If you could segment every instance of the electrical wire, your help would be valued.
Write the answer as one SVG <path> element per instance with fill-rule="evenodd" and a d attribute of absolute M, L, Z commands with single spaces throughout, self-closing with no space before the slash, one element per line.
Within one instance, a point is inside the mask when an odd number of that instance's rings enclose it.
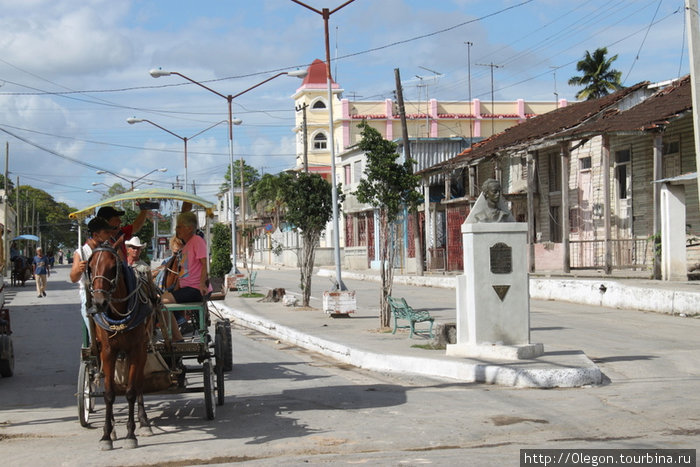
<path fill-rule="evenodd" d="M 633 69 L 635 64 L 639 60 L 639 56 L 653 24 L 656 17 L 661 6 L 662 0 L 659 0 L 656 10 L 648 27 L 643 38 L 639 48 L 627 74 L 620 84 L 624 85 L 626 81 Z"/>

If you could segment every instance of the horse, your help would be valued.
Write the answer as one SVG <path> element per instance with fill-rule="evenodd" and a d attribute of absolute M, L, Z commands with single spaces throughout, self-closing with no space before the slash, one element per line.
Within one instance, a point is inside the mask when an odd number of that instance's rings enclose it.
<path fill-rule="evenodd" d="M 124 357 L 127 365 L 125 395 L 129 406 L 125 447 L 134 448 L 138 446 L 135 430 L 134 407 L 138 401 L 138 416 L 140 427 L 140 434 L 148 436 L 151 432 L 143 401 L 144 369 L 147 356 L 147 347 L 150 336 L 148 331 L 154 303 L 144 303 L 141 284 L 132 271 L 121 259 L 113 244 L 106 243 L 94 249 L 88 261 L 89 288 L 95 310 L 93 317 L 95 324 L 95 334 L 100 355 L 101 367 L 104 378 L 105 424 L 100 444 L 101 450 L 111 450 L 115 439 L 113 409 L 116 394 L 115 389 L 115 368 L 118 357 Z"/>
<path fill-rule="evenodd" d="M 31 264 L 31 260 L 27 257 L 23 256 L 15 256 L 12 260 L 13 268 L 11 272 L 11 285 L 14 286 L 20 283 L 23 288 L 26 281 L 32 277 L 33 273 Z"/>

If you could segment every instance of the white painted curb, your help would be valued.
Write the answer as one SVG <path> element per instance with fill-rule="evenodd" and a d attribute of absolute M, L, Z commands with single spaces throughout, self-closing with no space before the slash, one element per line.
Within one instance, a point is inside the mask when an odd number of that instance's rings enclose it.
<path fill-rule="evenodd" d="M 234 309 L 224 304 L 217 304 L 223 311 L 225 316 L 239 324 L 300 347 L 323 354 L 344 363 L 368 370 L 382 372 L 407 373 L 432 377 L 447 378 L 467 382 L 475 382 L 529 388 L 577 387 L 600 384 L 602 380 L 602 373 L 596 365 L 586 358 L 587 366 L 576 368 L 530 369 L 513 368 L 506 365 L 484 364 L 477 364 L 461 360 L 441 360 L 408 356 L 380 354 L 359 350 L 340 344 L 306 334 L 255 315 Z"/>

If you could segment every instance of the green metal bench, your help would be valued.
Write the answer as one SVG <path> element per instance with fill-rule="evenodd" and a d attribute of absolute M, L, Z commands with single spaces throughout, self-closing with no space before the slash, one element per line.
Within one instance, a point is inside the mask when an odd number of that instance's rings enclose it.
<path fill-rule="evenodd" d="M 433 335 L 432 330 L 434 322 L 434 318 L 430 315 L 428 311 L 417 311 L 407 304 L 406 300 L 403 298 L 398 298 L 387 296 L 391 311 L 394 317 L 394 326 L 392 334 L 395 334 L 396 330 L 400 328 L 406 328 L 410 329 L 410 339 L 418 332 L 415 329 L 415 323 L 430 322 L 429 335 L 432 339 Z M 398 320 L 405 320 L 409 322 L 409 325 L 398 326 Z"/>
<path fill-rule="evenodd" d="M 249 277 L 244 277 L 236 280 L 236 289 L 239 291 L 243 291 L 247 292 L 249 285 Z M 257 271 L 253 271 L 250 275 L 250 290 L 254 292 L 254 288 L 257 275 Z"/>

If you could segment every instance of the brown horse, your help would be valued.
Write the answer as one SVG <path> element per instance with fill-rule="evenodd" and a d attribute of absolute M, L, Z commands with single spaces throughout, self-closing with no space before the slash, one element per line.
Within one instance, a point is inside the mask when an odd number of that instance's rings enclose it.
<path fill-rule="evenodd" d="M 88 273 L 90 280 L 90 291 L 95 308 L 96 338 L 100 352 L 101 368 L 104 375 L 104 398 L 106 407 L 104 429 L 100 444 L 101 450 L 111 450 L 113 446 L 114 432 L 113 406 L 115 399 L 115 367 L 118 356 L 125 358 L 128 371 L 125 395 L 129 405 L 125 448 L 134 448 L 138 446 L 135 431 L 134 406 L 138 401 L 138 417 L 142 434 L 148 434 L 150 430 L 143 402 L 144 368 L 147 356 L 147 343 L 149 336 L 147 325 L 152 309 L 152 304 L 147 303 L 141 306 L 140 287 L 131 270 L 121 260 L 118 253 L 112 245 L 106 243 L 94 249 L 88 261 Z"/>

